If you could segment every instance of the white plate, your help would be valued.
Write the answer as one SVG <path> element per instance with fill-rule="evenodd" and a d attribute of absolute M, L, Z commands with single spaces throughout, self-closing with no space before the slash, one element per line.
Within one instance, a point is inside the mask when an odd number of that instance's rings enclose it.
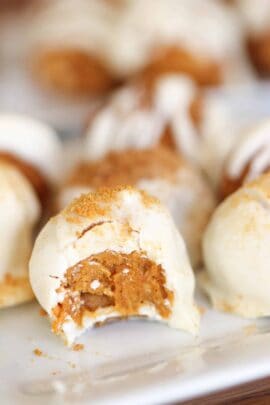
<path fill-rule="evenodd" d="M 203 316 L 200 336 L 195 338 L 181 332 L 170 329 L 163 325 L 145 321 L 123 321 L 92 330 L 85 334 L 79 342 L 85 345 L 83 350 L 78 352 L 66 348 L 58 337 L 52 335 L 47 320 L 39 314 L 39 306 L 34 303 L 19 307 L 0 311 L 1 332 L 0 337 L 0 405 L 67 404 L 154 404 L 186 399 L 270 374 L 270 320 L 266 318 L 256 322 L 242 319 L 207 309 Z M 36 349 L 42 350 L 42 354 L 39 358 L 32 352 Z"/>

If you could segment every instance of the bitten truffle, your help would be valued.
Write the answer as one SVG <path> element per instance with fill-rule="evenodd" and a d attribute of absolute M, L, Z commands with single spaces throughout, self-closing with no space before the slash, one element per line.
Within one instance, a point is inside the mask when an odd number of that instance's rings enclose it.
<path fill-rule="evenodd" d="M 57 216 L 51 219 L 38 236 L 30 262 L 30 278 L 34 293 L 52 321 L 52 328 L 55 333 L 63 336 L 69 345 L 88 328 L 114 318 L 143 317 L 165 323 L 174 328 L 186 330 L 193 333 L 197 331 L 199 322 L 198 312 L 193 300 L 194 278 L 183 241 L 166 209 L 153 197 L 129 187 L 120 187 L 100 190 L 94 193 L 86 194 L 75 200 Z"/>

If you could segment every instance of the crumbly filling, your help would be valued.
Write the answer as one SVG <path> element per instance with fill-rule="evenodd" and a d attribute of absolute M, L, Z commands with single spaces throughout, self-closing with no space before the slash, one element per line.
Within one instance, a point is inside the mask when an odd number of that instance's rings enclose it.
<path fill-rule="evenodd" d="M 156 147 L 158 148 L 139 150 L 131 149 L 124 152 L 112 152 L 96 163 L 82 162 L 75 170 L 68 181 L 68 186 L 79 185 L 88 186 L 93 188 L 122 185 L 128 184 L 135 185 L 140 179 L 145 178 L 149 179 L 154 178 L 163 178 L 171 180 L 175 178 L 176 173 L 185 163 L 181 157 L 175 153 L 162 147 Z"/>
<path fill-rule="evenodd" d="M 137 251 L 127 254 L 117 253 L 113 251 L 104 251 L 104 252 L 88 257 L 67 270 L 65 280 L 57 292 L 65 292 L 65 297 L 63 302 L 58 304 L 54 309 L 55 320 L 53 324 L 53 329 L 55 333 L 60 332 L 63 324 L 69 315 L 77 325 L 82 325 L 82 320 L 84 315 L 95 316 L 95 312 L 102 308 L 111 308 L 116 311 L 123 317 L 139 315 L 140 306 L 148 305 L 153 305 L 162 318 L 168 318 L 171 312 L 170 308 L 173 301 L 173 292 L 169 291 L 165 286 L 166 279 L 162 267 L 147 258 L 143 252 Z"/>

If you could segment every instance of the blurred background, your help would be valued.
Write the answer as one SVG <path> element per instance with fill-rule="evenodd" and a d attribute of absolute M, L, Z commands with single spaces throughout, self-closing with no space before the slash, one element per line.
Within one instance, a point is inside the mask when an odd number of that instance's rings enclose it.
<path fill-rule="evenodd" d="M 25 113 L 44 120 L 56 127 L 59 132 L 69 136 L 82 133 L 92 112 L 104 97 L 108 97 L 119 87 L 138 80 L 144 81 L 149 86 L 161 75 L 172 73 L 183 73 L 191 77 L 208 97 L 217 99 L 222 103 L 227 119 L 226 130 L 230 135 L 239 128 L 268 115 L 270 111 L 270 89 L 267 78 L 270 74 L 270 2 L 265 0 L 79 0 L 0 0 L 0 111 Z"/>
<path fill-rule="evenodd" d="M 241 123 L 269 114 L 269 87 L 266 79 L 270 73 L 270 3 L 266 0 L 202 0 L 144 0 L 0 0 L 0 111 L 22 112 L 46 120 L 63 133 L 71 135 L 81 132 L 91 111 L 99 99 L 107 95 L 119 86 L 140 76 L 145 78 L 170 72 L 188 74 L 206 91 L 223 100 L 234 120 L 236 115 Z"/>

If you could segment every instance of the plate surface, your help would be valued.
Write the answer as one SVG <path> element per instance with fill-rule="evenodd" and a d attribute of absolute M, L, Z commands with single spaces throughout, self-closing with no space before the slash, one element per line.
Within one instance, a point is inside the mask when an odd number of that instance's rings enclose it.
<path fill-rule="evenodd" d="M 91 330 L 79 340 L 85 346 L 81 352 L 66 348 L 60 339 L 52 335 L 47 319 L 41 316 L 39 306 L 35 303 L 1 311 L 0 316 L 1 331 L 0 338 L 0 392 L 1 404 L 25 405 L 66 404 L 154 404 L 186 399 L 270 374 L 270 320 L 266 318 L 256 322 L 220 313 L 207 308 L 207 303 L 200 299 L 206 309 L 203 315 L 200 337 L 193 337 L 160 324 L 144 321 L 123 321 Z M 33 352 L 37 348 L 42 352 L 39 357 Z"/>

